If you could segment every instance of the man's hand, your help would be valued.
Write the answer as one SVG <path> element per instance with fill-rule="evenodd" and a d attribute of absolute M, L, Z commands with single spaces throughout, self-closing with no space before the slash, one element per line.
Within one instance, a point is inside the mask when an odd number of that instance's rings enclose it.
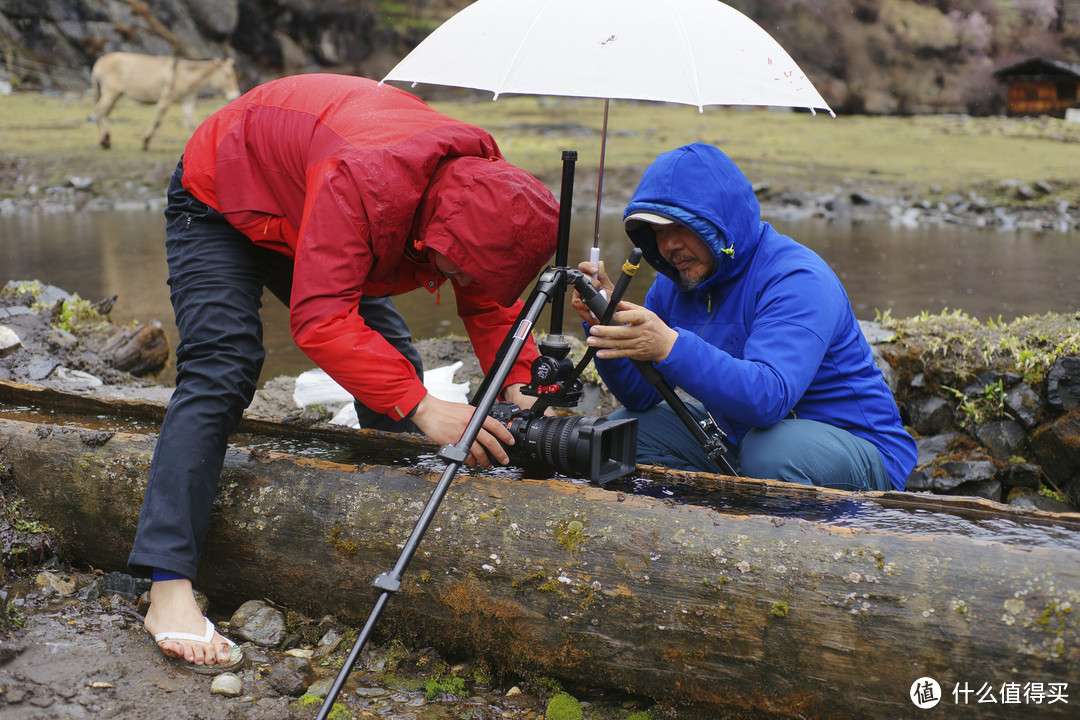
<path fill-rule="evenodd" d="M 427 437 L 441 446 L 458 442 L 464 432 L 476 409 L 471 405 L 440 400 L 429 393 L 419 404 L 411 419 Z M 483 425 L 470 449 L 469 456 L 465 462 L 470 466 L 490 466 L 489 456 L 504 465 L 509 464 L 509 457 L 499 440 L 508 445 L 514 445 L 514 439 L 508 428 L 497 420 L 489 416 L 484 421 Z"/>
<path fill-rule="evenodd" d="M 622 358 L 645 361 L 660 362 L 667 358 L 679 334 L 661 320 L 656 314 L 642 306 L 621 301 L 612 319 L 615 324 L 609 325 L 592 324 L 587 342 L 588 346 L 599 348 L 596 357 L 601 359 Z"/>
<path fill-rule="evenodd" d="M 597 266 L 588 261 L 579 263 L 578 270 L 593 277 L 593 286 L 597 289 L 605 292 L 607 298 L 611 298 L 615 286 L 609 279 L 602 261 Z M 591 327 L 599 322 L 599 318 L 595 316 L 581 298 L 579 292 L 575 290 L 572 297 L 571 305 L 581 319 Z"/>

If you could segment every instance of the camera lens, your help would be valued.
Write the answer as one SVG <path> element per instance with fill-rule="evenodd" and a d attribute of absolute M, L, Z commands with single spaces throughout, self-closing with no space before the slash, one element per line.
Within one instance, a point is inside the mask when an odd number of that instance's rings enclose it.
<path fill-rule="evenodd" d="M 636 419 L 610 420 L 606 418 L 577 416 L 557 417 L 542 417 L 517 416 L 509 426 L 516 441 L 515 450 L 526 453 L 571 477 L 583 477 L 601 484 L 632 472 L 635 466 L 637 428 Z"/>

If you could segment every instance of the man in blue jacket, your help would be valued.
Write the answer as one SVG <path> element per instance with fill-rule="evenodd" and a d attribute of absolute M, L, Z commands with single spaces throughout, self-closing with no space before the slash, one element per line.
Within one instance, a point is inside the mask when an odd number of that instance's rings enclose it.
<path fill-rule="evenodd" d="M 597 348 L 596 366 L 607 385 L 626 409 L 613 415 L 638 417 L 638 461 L 697 471 L 719 471 L 652 385 L 633 367 L 632 360 L 651 362 L 667 382 L 697 400 L 687 404 L 696 419 L 711 414 L 733 447 L 731 462 L 740 475 L 853 490 L 903 489 L 916 460 L 915 442 L 902 425 L 894 398 L 873 358 L 839 279 L 820 257 L 760 220 L 760 208 L 750 182 L 730 159 L 716 147 L 698 143 L 663 153 L 645 172 L 623 219 L 629 236 L 658 274 L 642 306 L 623 301 L 610 326 L 600 326 L 575 295 L 574 307 L 589 326 L 588 344 Z M 579 268 L 597 277 L 610 294 L 613 285 L 603 270 L 585 261 Z"/>

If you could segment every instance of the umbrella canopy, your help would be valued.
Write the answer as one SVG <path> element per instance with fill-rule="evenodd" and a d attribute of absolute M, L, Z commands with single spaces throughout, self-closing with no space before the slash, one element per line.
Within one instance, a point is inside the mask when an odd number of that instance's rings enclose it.
<path fill-rule="evenodd" d="M 663 101 L 703 107 L 712 104 L 781 106 L 831 110 L 793 60 L 769 34 L 745 15 L 717 0 L 478 0 L 447 20 L 390 71 L 385 80 L 458 86 L 491 91 L 496 95 L 507 93 Z"/>
<path fill-rule="evenodd" d="M 774 39 L 752 20 L 719 0 L 477 0 L 437 28 L 383 78 L 389 80 L 473 88 L 500 94 L 522 94 L 643 100 L 680 103 L 699 107 L 716 104 L 818 108 L 833 112 L 797 65 Z M 601 186 L 607 118 L 606 103 L 601 155 Z"/>

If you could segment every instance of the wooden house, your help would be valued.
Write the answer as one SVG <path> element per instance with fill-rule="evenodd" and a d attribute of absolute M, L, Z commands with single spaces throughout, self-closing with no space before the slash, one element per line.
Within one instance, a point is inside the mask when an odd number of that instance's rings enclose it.
<path fill-rule="evenodd" d="M 1080 64 L 1036 58 L 994 71 L 993 77 L 1007 86 L 1007 110 L 1009 115 L 1020 116 L 1049 115 L 1063 118 L 1067 109 L 1080 106 Z"/>

